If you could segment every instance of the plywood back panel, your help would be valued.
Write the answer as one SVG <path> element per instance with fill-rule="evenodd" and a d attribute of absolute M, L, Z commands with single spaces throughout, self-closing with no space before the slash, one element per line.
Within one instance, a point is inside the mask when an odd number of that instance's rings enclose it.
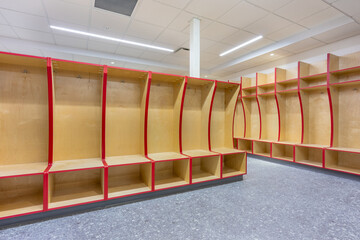
<path fill-rule="evenodd" d="M 235 114 L 234 125 L 234 137 L 236 138 L 240 138 L 244 137 L 245 123 L 245 119 L 244 110 L 242 104 L 242 102 L 239 98 L 237 101 Z"/>
<path fill-rule="evenodd" d="M 259 101 L 261 113 L 261 120 L 262 132 L 261 139 L 266 140 L 270 140 L 277 141 L 278 139 L 279 124 L 278 123 L 278 115 L 277 104 L 274 96 L 269 96 L 265 97 L 258 97 Z"/>
<path fill-rule="evenodd" d="M 55 97 L 54 118 L 54 161 L 63 160 L 95 158 L 100 157 L 101 127 L 101 99 L 102 77 L 101 72 L 97 73 L 87 72 L 80 72 L 68 70 L 63 70 L 60 68 L 56 68 L 54 74 Z"/>
<path fill-rule="evenodd" d="M 246 121 L 246 133 L 245 138 L 258 139 L 259 139 L 260 129 L 260 120 L 258 104 L 257 103 L 256 98 L 250 98 L 248 99 L 242 99 L 244 106 Z"/>
<path fill-rule="evenodd" d="M 48 156 L 48 101 L 47 78 L 46 60 L 42 60 L 33 66 L 33 64 L 25 65 L 20 65 L 15 62 L 16 57 L 13 64 L 8 64 L 4 63 L 0 64 L 0 125 L 0 165 L 29 163 L 40 162 L 47 162 Z M 30 60 L 19 60 L 19 63 L 27 64 Z M 6 57 L 0 54 L 4 60 Z"/>

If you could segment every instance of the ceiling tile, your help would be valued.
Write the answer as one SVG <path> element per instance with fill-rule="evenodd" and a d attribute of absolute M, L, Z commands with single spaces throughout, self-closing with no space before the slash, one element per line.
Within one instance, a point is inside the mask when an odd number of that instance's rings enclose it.
<path fill-rule="evenodd" d="M 189 0 L 180 0 L 182 1 L 176 0 L 155 0 L 158 2 L 171 6 L 177 8 L 182 9 L 191 1 Z"/>
<path fill-rule="evenodd" d="M 74 37 L 65 36 L 61 35 L 54 35 L 55 41 L 57 45 L 72 47 L 77 48 L 87 48 L 87 39 L 80 38 Z"/>
<path fill-rule="evenodd" d="M 233 34 L 237 31 L 237 29 L 217 22 L 213 22 L 213 23 L 208 26 L 208 27 L 201 31 L 201 36 L 202 36 L 208 39 L 216 41 L 220 41 L 225 38 Z"/>
<path fill-rule="evenodd" d="M 189 13 L 184 11 L 183 11 L 169 24 L 168 28 L 171 29 L 178 31 L 190 32 L 189 31 L 190 21 L 195 17 L 200 19 L 201 20 L 200 25 L 200 29 L 203 29 L 207 27 L 211 22 L 209 19 L 203 18 Z"/>
<path fill-rule="evenodd" d="M 200 16 L 206 17 L 210 19 L 216 19 L 218 18 L 234 7 L 240 1 L 236 0 L 228 0 L 224 1 L 214 0 L 194 0 L 186 7 L 186 11 L 196 14 Z"/>
<path fill-rule="evenodd" d="M 319 40 L 323 42 L 330 43 L 337 41 L 354 36 L 360 34 L 360 25 L 354 22 L 350 23 L 334 29 L 330 31 L 314 36 L 314 38 Z"/>
<path fill-rule="evenodd" d="M 187 34 L 173 30 L 169 29 L 166 29 L 165 31 L 161 33 L 161 34 L 156 40 L 157 43 L 162 43 L 171 46 L 175 47 L 176 46 L 180 46 L 189 39 L 189 34 Z"/>
<path fill-rule="evenodd" d="M 292 53 L 298 53 L 309 50 L 315 48 L 325 45 L 325 43 L 321 42 L 318 40 L 312 38 L 308 38 L 308 39 L 303 40 L 283 48 L 281 49 Z"/>
<path fill-rule="evenodd" d="M 70 23 L 87 26 L 89 24 L 90 10 L 90 6 L 87 7 L 83 5 L 73 4 L 66 2 L 58 0 L 46 0 L 44 2 L 49 19 L 50 18 Z"/>
<path fill-rule="evenodd" d="M 219 43 L 216 43 L 205 49 L 204 50 L 205 52 L 214 54 L 219 55 L 219 54 L 232 48 L 233 46 L 231 45 L 218 42 Z"/>
<path fill-rule="evenodd" d="M 24 13 L 15 12 L 13 11 L 0 9 L 0 12 L 4 17 L 10 24 L 12 26 L 13 26 L 35 30 L 46 32 L 50 32 L 51 30 L 48 24 L 47 18 L 38 16 L 31 15 Z"/>
<path fill-rule="evenodd" d="M 0 25 L 0 36 L 8 37 L 17 38 L 18 38 L 18 37 L 11 27 L 7 25 Z"/>
<path fill-rule="evenodd" d="M 134 15 L 134 18 L 148 23 L 160 26 L 165 27 L 173 20 L 177 17 L 176 16 L 180 13 L 180 10 L 176 8 L 168 6 L 152 0 L 145 0 L 147 1 L 142 1 L 138 6 Z"/>
<path fill-rule="evenodd" d="M 62 0 L 62 1 L 75 4 L 87 6 L 93 7 L 94 5 L 95 0 Z"/>
<path fill-rule="evenodd" d="M 100 64 L 100 60 L 101 61 L 99 58 L 87 56 L 78 55 L 74 55 L 74 61 L 85 63 Z"/>
<path fill-rule="evenodd" d="M 267 35 L 265 36 L 271 40 L 275 41 L 279 41 L 304 31 L 308 29 L 296 24 L 291 24 L 279 30 L 274 32 Z"/>
<path fill-rule="evenodd" d="M 45 57 L 49 57 L 59 59 L 61 59 L 73 61 L 73 55 L 71 54 L 61 52 L 46 50 L 41 50 L 43 54 Z"/>
<path fill-rule="evenodd" d="M 1 42 L 0 45 L 0 51 L 7 52 L 9 51 Z"/>
<path fill-rule="evenodd" d="M 116 49 L 116 54 L 118 54 L 124 56 L 135 57 L 139 57 L 143 54 L 144 50 L 143 49 L 130 47 L 128 45 L 120 44 L 117 50 Z"/>
<path fill-rule="evenodd" d="M 341 16 L 346 16 L 334 8 L 331 7 L 326 9 L 312 15 L 297 22 L 299 24 L 308 28 L 311 28 L 317 25 L 319 25 L 331 20 L 337 18 Z"/>
<path fill-rule="evenodd" d="M 20 28 L 15 27 L 13 28 L 16 33 L 21 39 L 33 41 L 49 43 L 53 44 L 55 43 L 54 40 L 53 35 L 49 33 L 47 33 L 36 31 Z"/>
<path fill-rule="evenodd" d="M 219 19 L 219 22 L 221 22 L 241 29 L 245 27 L 259 19 L 260 19 L 268 14 L 268 12 L 246 2 L 241 2 L 241 3 L 234 7 Z M 223 1 L 219 1 L 220 4 Z"/>
<path fill-rule="evenodd" d="M 165 57 L 162 61 L 163 63 L 177 65 L 184 67 L 187 67 L 189 64 L 189 59 L 185 58 L 178 57 L 175 53 L 175 55 L 169 55 Z"/>
<path fill-rule="evenodd" d="M 4 17 L 2 15 L 0 11 L 0 24 L 7 25 L 8 23 Z"/>
<path fill-rule="evenodd" d="M 218 42 L 211 40 L 201 37 L 200 42 L 200 50 L 203 51 L 203 50 L 208 48 L 212 46 Z M 190 43 L 188 39 L 181 47 L 190 48 Z"/>
<path fill-rule="evenodd" d="M 91 28 L 95 28 L 100 30 L 107 31 L 113 35 L 122 35 L 126 30 L 130 22 L 130 17 L 123 15 L 110 12 L 99 9 L 93 8 L 92 11 L 90 25 Z"/>
<path fill-rule="evenodd" d="M 8 44 L 4 46 L 11 52 L 14 53 L 24 54 L 25 55 L 38 56 L 42 57 L 43 56 L 41 51 L 39 49 L 26 47 L 13 46 L 12 44 L 10 45 Z M 8 45 L 10 46 L 7 46 Z"/>
<path fill-rule="evenodd" d="M 133 19 L 130 24 L 127 31 L 126 30 L 126 35 L 132 36 L 144 39 L 151 41 L 155 40 L 159 35 L 162 32 L 163 28 L 161 27 L 146 23 L 134 20 Z"/>
<path fill-rule="evenodd" d="M 49 19 L 49 24 L 55 26 L 64 27 L 76 30 L 83 31 L 87 32 L 88 30 L 91 32 L 92 32 L 90 28 L 90 31 L 87 26 L 78 25 L 76 24 L 72 24 L 65 22 L 57 20 L 51 19 Z M 72 33 L 64 31 L 62 31 L 54 29 L 50 29 L 54 34 L 67 36 L 72 37 L 74 37 L 86 39 L 88 38 L 88 36 L 77 34 Z"/>
<path fill-rule="evenodd" d="M 266 38 L 263 38 L 259 40 L 244 47 L 244 48 L 249 50 L 254 51 L 271 44 L 275 42 L 271 40 Z"/>
<path fill-rule="evenodd" d="M 332 3 L 338 0 L 323 0 L 328 3 Z"/>
<path fill-rule="evenodd" d="M 360 15 L 360 1 L 358 0 L 339 0 L 331 4 L 333 5 L 333 6 L 339 9 L 347 14 L 348 14 L 351 16 Z"/>
<path fill-rule="evenodd" d="M 248 2 L 255 5 L 259 7 L 267 10 L 272 12 L 273 11 L 280 8 L 281 7 L 287 4 L 293 0 L 270 0 L 272 1 L 266 0 L 247 0 L 247 2 Z"/>
<path fill-rule="evenodd" d="M 251 32 L 258 35 L 266 35 L 274 32 L 291 24 L 291 22 L 287 20 L 277 16 L 273 14 L 270 14 L 265 17 L 261 19 L 246 27 L 244 30 Z"/>
<path fill-rule="evenodd" d="M 139 57 L 146 60 L 157 61 L 161 61 L 165 58 L 164 57 L 168 55 L 168 54 L 161 53 L 159 52 L 146 51 Z"/>
<path fill-rule="evenodd" d="M 1 1 L 1 8 L 4 9 L 13 10 L 19 12 L 27 13 L 29 14 L 41 16 L 46 16 L 41 0 L 30 0 L 32 1 L 26 0 L 12 0 L 8 1 Z"/>
<path fill-rule="evenodd" d="M 325 9 L 329 7 L 330 6 L 326 3 L 320 0 L 294 0 L 294 1 L 275 11 L 275 13 L 279 15 L 295 22 L 296 22 L 315 13 Z"/>
<path fill-rule="evenodd" d="M 125 62 L 121 61 L 118 61 L 110 59 L 101 59 L 100 64 L 103 65 L 107 65 L 111 67 L 118 67 L 123 68 L 125 66 Z"/>
<path fill-rule="evenodd" d="M 234 45 L 234 46 L 242 44 L 242 43 L 247 41 L 257 36 L 255 34 L 240 30 L 235 33 L 223 39 L 222 42 L 227 44 Z"/>
<path fill-rule="evenodd" d="M 147 71 L 149 67 L 150 66 L 140 64 L 132 63 L 125 63 L 124 66 L 125 68 L 138 70 L 142 70 Z"/>
<path fill-rule="evenodd" d="M 108 42 L 102 41 L 98 41 L 91 39 L 90 38 L 87 45 L 89 50 L 93 50 L 103 52 L 111 53 L 115 53 L 119 44 L 114 42 L 112 42 L 106 41 Z"/>

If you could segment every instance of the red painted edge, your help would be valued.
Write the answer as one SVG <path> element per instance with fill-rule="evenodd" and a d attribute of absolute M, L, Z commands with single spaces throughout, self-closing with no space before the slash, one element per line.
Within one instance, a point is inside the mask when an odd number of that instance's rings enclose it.
<path fill-rule="evenodd" d="M 277 108 L 278 118 L 278 136 L 277 141 L 280 141 L 281 135 L 281 121 L 280 112 L 279 103 L 277 95 L 277 68 L 275 68 L 275 99 Z"/>
<path fill-rule="evenodd" d="M 304 142 L 304 127 L 305 129 L 304 122 L 304 118 L 303 107 L 301 95 L 300 90 L 300 62 L 298 62 L 298 94 L 300 106 L 301 116 L 302 125 L 301 140 L 301 144 L 305 143 Z"/>
<path fill-rule="evenodd" d="M 233 113 L 232 129 L 232 138 L 233 148 L 235 148 L 235 145 L 233 139 L 234 139 L 235 123 L 235 117 L 237 106 L 237 99 L 239 98 L 240 92 L 240 88 L 241 90 L 240 84 L 238 85 L 239 91 L 236 97 L 236 100 Z"/>
<path fill-rule="evenodd" d="M 182 95 L 180 108 L 179 123 L 179 151 L 182 155 L 182 125 L 183 111 L 185 96 L 187 84 L 187 81 L 188 77 L 185 77 L 184 80 L 184 84 L 183 91 Z"/>
<path fill-rule="evenodd" d="M 222 153 L 220 156 L 220 179 L 224 178 L 223 177 L 223 170 L 224 158 Z"/>
<path fill-rule="evenodd" d="M 102 146 L 101 144 L 102 148 L 101 155 L 103 163 L 106 164 L 105 157 L 106 159 L 106 143 L 105 145 L 106 137 L 106 109 L 107 91 L 107 77 L 108 71 L 107 66 L 104 66 L 103 73 L 102 92 Z"/>
<path fill-rule="evenodd" d="M 208 130 L 208 146 L 210 152 L 211 150 L 211 119 L 213 106 L 214 98 L 216 93 L 217 87 L 217 81 L 214 81 L 215 86 L 214 87 L 213 93 L 210 106 L 209 113 Z"/>
<path fill-rule="evenodd" d="M 54 108 L 53 103 L 54 105 L 53 98 L 54 98 L 53 93 L 54 86 L 53 85 L 53 79 L 52 62 L 51 58 L 47 58 L 47 74 L 48 94 L 48 111 L 49 120 L 48 125 L 49 123 L 48 129 L 49 133 L 48 140 L 49 141 L 48 146 L 48 165 L 51 166 L 53 162 L 53 122 Z"/>
<path fill-rule="evenodd" d="M 192 174 L 193 176 L 192 172 L 193 168 L 192 170 L 192 162 L 193 158 L 190 157 L 189 160 L 189 184 L 192 184 Z"/>
<path fill-rule="evenodd" d="M 145 105 L 144 124 L 144 154 L 147 159 L 148 157 L 148 116 L 149 106 L 150 90 L 152 77 L 152 73 L 150 70 L 148 73 L 147 89 Z"/>
<path fill-rule="evenodd" d="M 261 111 L 260 104 L 258 98 L 258 87 L 256 87 L 256 99 L 258 107 L 259 117 L 260 124 L 259 125 L 259 139 L 261 139 L 262 131 L 262 122 Z M 258 86 L 258 73 L 256 73 L 256 86 Z"/>
<path fill-rule="evenodd" d="M 330 138 L 330 142 L 329 146 L 332 147 L 333 147 L 334 137 L 334 116 L 331 92 L 330 89 L 330 55 L 328 52 L 327 57 L 327 89 L 329 102 L 330 112 L 330 118 L 331 124 L 330 128 L 331 128 Z"/>

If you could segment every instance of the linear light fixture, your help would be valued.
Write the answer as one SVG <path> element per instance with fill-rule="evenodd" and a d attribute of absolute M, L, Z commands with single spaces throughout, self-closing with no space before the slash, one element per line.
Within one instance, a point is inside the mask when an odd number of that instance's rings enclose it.
<path fill-rule="evenodd" d="M 69 32 L 82 35 L 88 36 L 96 38 L 99 38 L 112 41 L 123 43 L 127 44 L 134 45 L 142 47 L 150 48 L 158 50 L 170 52 L 174 52 L 174 50 L 157 46 L 141 43 L 127 40 L 111 37 L 97 34 L 81 31 L 67 28 L 50 25 L 50 28 L 58 30 L 63 31 Z"/>
<path fill-rule="evenodd" d="M 235 47 L 231 49 L 220 54 L 219 55 L 219 56 L 223 56 L 228 54 L 243 47 L 252 43 L 263 38 L 263 36 L 260 36 L 256 37 L 250 40 Z"/>

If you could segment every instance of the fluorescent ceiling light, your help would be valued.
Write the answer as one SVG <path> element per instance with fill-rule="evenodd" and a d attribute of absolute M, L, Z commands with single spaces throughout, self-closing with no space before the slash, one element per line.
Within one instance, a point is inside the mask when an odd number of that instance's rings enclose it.
<path fill-rule="evenodd" d="M 228 54 L 243 47 L 263 38 L 263 36 L 259 36 L 257 37 L 252 39 L 235 47 L 231 49 L 220 54 L 219 56 L 223 56 Z"/>
<path fill-rule="evenodd" d="M 170 52 L 174 52 L 174 50 L 166 48 L 156 46 L 142 43 L 132 41 L 116 38 L 87 32 L 71 29 L 66 28 L 62 27 L 54 26 L 50 25 L 50 28 L 58 30 L 63 31 L 69 32 L 82 35 L 88 36 L 96 38 L 99 38 L 112 41 L 128 44 L 154 49 L 159 50 Z"/>

